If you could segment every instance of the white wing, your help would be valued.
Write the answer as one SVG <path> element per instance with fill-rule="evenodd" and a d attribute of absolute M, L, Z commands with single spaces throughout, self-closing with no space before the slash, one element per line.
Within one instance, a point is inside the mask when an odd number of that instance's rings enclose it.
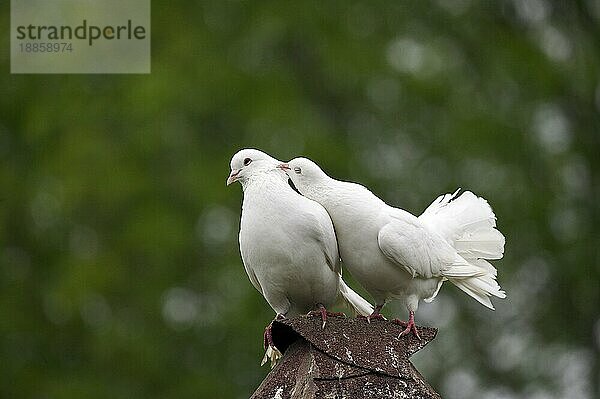
<path fill-rule="evenodd" d="M 391 221 L 380 229 L 378 236 L 379 247 L 385 256 L 408 271 L 414 277 L 431 278 L 435 277 L 460 278 L 476 276 L 483 273 L 482 269 L 471 265 L 463 258 L 442 238 L 436 234 L 431 232 L 415 217 L 407 212 L 398 209 L 394 209 Z"/>
<path fill-rule="evenodd" d="M 327 211 L 319 204 L 307 198 L 301 197 L 307 201 L 305 203 L 310 211 L 305 214 L 304 223 L 298 227 L 305 229 L 305 233 L 310 237 L 317 241 L 322 250 L 329 268 L 337 273 L 341 273 L 341 268 L 337 241 L 333 224 Z"/>
<path fill-rule="evenodd" d="M 244 268 L 253 286 L 264 296 L 264 293 L 262 288 L 255 274 L 254 270 L 247 265 L 247 261 L 244 258 L 244 256 L 243 251 L 239 251 L 241 252 L 242 262 L 244 266 Z M 240 249 L 241 247 L 241 239 L 240 241 Z"/>

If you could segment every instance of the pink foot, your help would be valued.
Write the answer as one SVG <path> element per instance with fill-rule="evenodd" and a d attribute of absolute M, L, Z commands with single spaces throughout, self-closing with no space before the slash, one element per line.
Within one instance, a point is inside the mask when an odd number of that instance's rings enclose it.
<path fill-rule="evenodd" d="M 272 335 L 272 326 L 273 322 L 270 322 L 265 328 L 263 336 L 263 345 L 265 350 L 270 346 L 275 346 L 273 342 Z M 285 319 L 285 316 L 281 314 L 277 314 L 275 318 L 275 320 L 280 320 Z"/>
<path fill-rule="evenodd" d="M 368 316 L 363 316 L 361 315 L 357 316 L 357 317 L 366 319 L 369 324 L 372 320 L 378 319 L 381 320 L 386 320 L 386 319 L 380 312 L 383 306 L 383 304 L 379 305 L 377 305 L 374 309 L 372 314 Z"/>
<path fill-rule="evenodd" d="M 398 319 L 393 319 L 392 322 L 406 328 L 400 333 L 400 337 L 407 335 L 412 332 L 420 341 L 422 339 L 421 338 L 416 327 L 414 320 L 414 311 L 410 311 L 409 314 L 409 318 L 408 322 L 403 321 Z"/>
<path fill-rule="evenodd" d="M 314 310 L 309 312 L 308 314 L 309 316 L 314 315 L 319 315 L 321 316 L 322 324 L 322 328 L 323 330 L 326 324 L 328 316 L 333 317 L 346 317 L 345 313 L 339 312 L 328 312 L 325 307 L 321 304 L 317 304 L 318 310 Z"/>
<path fill-rule="evenodd" d="M 276 365 L 278 361 L 282 356 L 281 352 L 277 349 L 273 341 L 272 332 L 272 326 L 273 322 L 270 322 L 265 329 L 263 338 L 263 342 L 265 353 L 261 362 L 261 366 L 270 360 L 271 364 L 271 369 Z M 278 314 L 276 317 L 276 320 L 286 318 L 282 315 Z"/>
<path fill-rule="evenodd" d="M 265 350 L 271 346 L 275 346 L 274 345 L 272 337 L 272 322 L 265 327 L 263 338 L 263 345 Z"/>

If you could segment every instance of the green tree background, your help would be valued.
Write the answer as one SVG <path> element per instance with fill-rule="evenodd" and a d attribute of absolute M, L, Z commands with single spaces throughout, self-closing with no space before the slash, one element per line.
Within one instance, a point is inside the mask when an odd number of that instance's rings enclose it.
<path fill-rule="evenodd" d="M 445 286 L 435 303 L 421 306 L 417 322 L 440 328 L 439 337 L 413 360 L 444 398 L 590 398 L 599 396 L 600 286 L 599 192 L 600 188 L 600 4 L 596 1 L 436 1 L 270 1 L 152 2 L 152 74 L 146 75 L 9 75 L 9 4 L 1 6 L 0 110 L 0 398 L 246 398 L 269 371 L 260 367 L 262 330 L 274 314 L 246 278 L 238 252 L 237 235 L 242 194 L 239 186 L 225 188 L 230 156 L 241 147 L 257 147 L 285 161 L 300 154 L 314 159 L 335 177 L 364 183 L 388 202 L 419 214 L 437 195 L 463 187 L 489 199 L 498 217 L 498 226 L 507 238 L 505 259 L 495 262 L 508 297 L 492 313 L 451 286 Z M 386 314 L 405 317 L 404 310 L 392 303 Z"/>

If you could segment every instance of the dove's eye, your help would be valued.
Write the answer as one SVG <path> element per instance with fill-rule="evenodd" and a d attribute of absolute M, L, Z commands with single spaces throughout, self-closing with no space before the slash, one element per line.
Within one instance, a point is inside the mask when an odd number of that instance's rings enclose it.
<path fill-rule="evenodd" d="M 293 169 L 296 174 L 301 174 L 302 171 L 300 167 L 296 167 Z"/>
<path fill-rule="evenodd" d="M 249 158 L 245 158 L 243 162 L 244 166 L 247 166 L 253 161 Z"/>

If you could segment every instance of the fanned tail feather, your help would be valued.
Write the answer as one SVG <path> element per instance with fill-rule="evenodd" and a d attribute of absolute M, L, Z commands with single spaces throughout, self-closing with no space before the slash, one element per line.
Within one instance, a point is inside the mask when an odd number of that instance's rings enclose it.
<path fill-rule="evenodd" d="M 500 287 L 495 279 L 495 277 L 490 274 L 488 275 L 463 279 L 457 279 L 451 278 L 449 279 L 453 284 L 485 306 L 493 310 L 495 310 L 490 300 L 490 296 L 495 296 L 499 298 L 506 298 L 506 294 Z"/>
<path fill-rule="evenodd" d="M 503 257 L 505 239 L 501 232 L 500 232 L 494 228 L 480 228 L 474 231 L 465 231 L 460 237 L 456 239 L 454 247 L 460 255 L 467 259 L 475 259 L 480 258 L 493 260 L 494 259 L 499 259 Z"/>
<path fill-rule="evenodd" d="M 497 274 L 497 269 L 484 259 L 471 259 L 470 258 L 469 263 L 478 267 L 482 269 L 487 273 L 484 274 L 489 274 L 495 278 L 496 278 Z"/>
<path fill-rule="evenodd" d="M 357 313 L 363 316 L 368 316 L 372 313 L 374 309 L 372 305 L 366 300 L 348 286 L 343 280 L 340 275 L 339 289 L 345 303 Z"/>
<path fill-rule="evenodd" d="M 450 281 L 466 293 L 488 308 L 494 309 L 490 299 L 492 295 L 503 299 L 507 296 L 496 281 L 497 271 L 487 260 L 502 259 L 504 252 L 505 238 L 501 232 L 496 229 L 496 217 L 487 201 L 467 190 L 458 197 L 458 189 L 455 193 L 442 195 L 435 200 L 423 213 L 419 218 L 431 229 L 441 235 L 453 246 L 460 257 L 473 268 L 477 269 L 481 272 L 468 277 L 457 273 L 447 276 Z M 465 271 L 471 269 L 462 264 L 458 263 L 459 268 L 451 268 Z"/>
<path fill-rule="evenodd" d="M 470 190 L 464 192 L 458 197 L 458 190 L 453 194 L 446 194 L 439 197 L 427 208 L 419 218 L 432 229 L 436 231 L 452 244 L 459 254 L 467 259 L 472 258 L 499 259 L 503 256 L 505 239 L 503 235 L 496 229 L 496 218 L 490 206 L 486 200 L 473 194 Z"/>

